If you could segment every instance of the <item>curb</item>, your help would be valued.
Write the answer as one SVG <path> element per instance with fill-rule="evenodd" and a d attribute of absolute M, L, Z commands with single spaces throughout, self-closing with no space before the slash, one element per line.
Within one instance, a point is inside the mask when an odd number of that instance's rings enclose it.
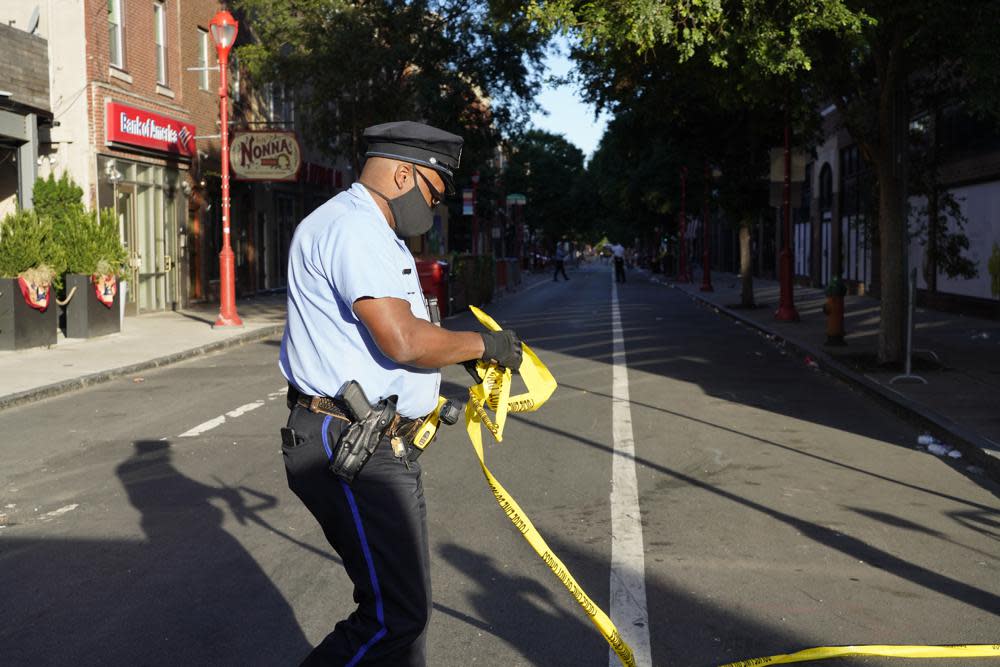
<path fill-rule="evenodd" d="M 795 341 L 768 327 L 684 289 L 670 285 L 698 303 L 711 308 L 735 321 L 759 331 L 776 340 L 782 341 L 790 348 L 802 354 L 811 356 L 817 363 L 820 369 L 851 387 L 860 390 L 877 401 L 885 408 L 909 422 L 917 425 L 960 451 L 966 460 L 980 467 L 995 481 L 1000 482 L 1000 450 L 988 440 L 929 408 L 903 395 L 852 370 L 823 351 L 809 345 Z"/>
<path fill-rule="evenodd" d="M 202 346 L 192 348 L 160 357 L 47 385 L 0 397 L 0 410 L 2 410 L 48 398 L 112 380 L 123 376 L 155 368 L 171 365 L 194 357 L 201 356 L 271 337 L 282 332 L 284 328 L 283 324 L 263 327 Z"/>

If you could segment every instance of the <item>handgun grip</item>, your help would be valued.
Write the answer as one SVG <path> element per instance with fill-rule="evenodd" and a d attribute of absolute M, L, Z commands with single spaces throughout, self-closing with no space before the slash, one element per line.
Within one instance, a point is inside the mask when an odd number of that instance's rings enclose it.
<path fill-rule="evenodd" d="M 343 402 L 349 413 L 349 416 L 356 422 L 365 421 L 371 412 L 372 407 L 360 384 L 356 380 L 352 380 L 345 383 L 339 392 L 338 396 Z"/>

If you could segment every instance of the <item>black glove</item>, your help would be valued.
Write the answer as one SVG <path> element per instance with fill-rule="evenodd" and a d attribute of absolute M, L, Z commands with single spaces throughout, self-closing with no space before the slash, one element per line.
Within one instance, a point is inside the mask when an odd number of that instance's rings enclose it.
<path fill-rule="evenodd" d="M 496 361 L 499 365 L 516 372 L 520 367 L 522 360 L 522 347 L 521 340 L 513 330 L 503 330 L 496 332 L 481 332 L 484 344 L 484 352 L 481 359 L 487 362 Z"/>

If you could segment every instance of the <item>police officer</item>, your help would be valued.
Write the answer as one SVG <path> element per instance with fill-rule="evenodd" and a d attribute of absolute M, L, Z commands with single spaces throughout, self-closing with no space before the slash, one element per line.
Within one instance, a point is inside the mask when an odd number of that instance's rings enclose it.
<path fill-rule="evenodd" d="M 290 415 L 283 436 L 282 450 L 289 486 L 315 517 L 352 580 L 357 607 L 305 659 L 303 665 L 348 665 L 425 666 L 425 631 L 431 607 L 428 536 L 419 462 L 410 460 L 407 438 L 437 405 L 441 366 L 484 359 L 517 370 L 521 361 L 521 343 L 514 332 L 454 332 L 430 323 L 412 256 L 403 239 L 425 233 L 433 224 L 433 210 L 454 188 L 453 174 L 460 164 L 462 137 L 416 122 L 393 122 L 366 128 L 367 160 L 358 182 L 311 213 L 296 229 L 289 252 L 287 321 L 280 352 L 280 367 L 289 384 Z M 358 382 L 372 403 L 395 396 L 397 416 L 360 472 L 348 483 L 328 470 L 341 434 L 352 421 L 336 395 L 351 380 Z"/>

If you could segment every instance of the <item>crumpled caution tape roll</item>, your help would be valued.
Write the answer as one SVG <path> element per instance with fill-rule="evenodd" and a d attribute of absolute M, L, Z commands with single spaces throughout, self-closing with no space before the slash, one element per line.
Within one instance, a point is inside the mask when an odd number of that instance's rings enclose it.
<path fill-rule="evenodd" d="M 526 387 L 526 392 L 510 396 L 511 373 L 509 369 L 499 370 L 496 364 L 478 363 L 477 370 L 481 382 L 470 387 L 470 400 L 466 407 L 465 419 L 467 431 L 487 481 L 499 505 L 511 522 L 568 590 L 615 652 L 625 667 L 635 667 L 635 661 L 630 648 L 621 638 L 610 618 L 586 594 L 563 563 L 551 550 L 522 509 L 492 474 L 485 463 L 481 427 L 485 426 L 497 441 L 501 441 L 507 415 L 512 412 L 528 412 L 536 410 L 551 396 L 557 385 L 551 373 L 527 345 L 523 345 L 523 358 L 519 372 Z M 469 307 L 477 319 L 490 330 L 500 331 L 499 325 L 479 308 Z"/>
<path fill-rule="evenodd" d="M 873 656 L 907 658 L 952 658 L 975 657 L 1000 657 L 1000 644 L 984 645 L 923 646 L 917 645 L 876 645 L 811 648 L 791 654 L 786 654 L 750 659 L 726 664 L 720 667 L 757 667 L 769 665 L 821 660 L 840 657 L 863 656 Z"/>

